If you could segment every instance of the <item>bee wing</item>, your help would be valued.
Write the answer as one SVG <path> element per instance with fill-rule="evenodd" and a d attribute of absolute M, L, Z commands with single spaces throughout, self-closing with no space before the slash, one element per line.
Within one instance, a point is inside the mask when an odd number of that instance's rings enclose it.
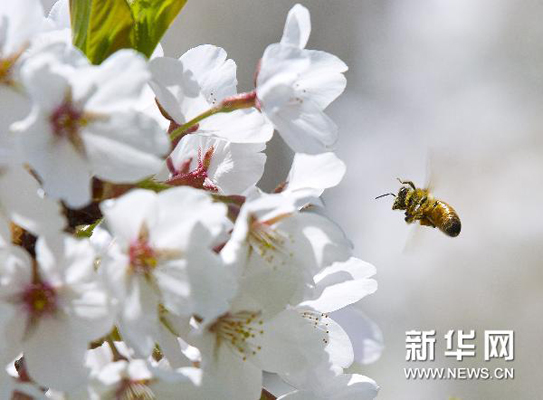
<path fill-rule="evenodd" d="M 418 223 L 414 223 L 409 226 L 408 234 L 405 241 L 402 253 L 407 255 L 415 253 L 418 249 L 422 248 L 422 236 L 421 227 Z"/>
<path fill-rule="evenodd" d="M 416 254 L 422 250 L 427 248 L 428 244 L 431 239 L 427 235 L 435 234 L 434 229 L 428 229 L 429 227 L 420 226 L 419 221 L 410 225 L 408 233 L 403 247 L 402 254 L 407 255 L 411 255 Z"/>
<path fill-rule="evenodd" d="M 423 187 L 431 193 L 435 190 L 436 183 L 435 166 L 435 151 L 429 149 L 426 158 L 426 175 L 425 182 Z"/>
<path fill-rule="evenodd" d="M 447 176 L 447 170 L 445 161 L 444 157 L 447 156 L 443 153 L 439 154 L 435 148 L 431 148 L 427 151 L 426 160 L 426 175 L 425 184 L 424 188 L 428 190 L 429 192 L 434 194 L 442 188 L 443 176 Z"/>

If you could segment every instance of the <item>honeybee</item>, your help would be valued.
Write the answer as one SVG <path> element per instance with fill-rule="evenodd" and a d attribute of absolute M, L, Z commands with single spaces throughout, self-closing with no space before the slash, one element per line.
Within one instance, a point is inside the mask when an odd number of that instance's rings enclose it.
<path fill-rule="evenodd" d="M 405 210 L 405 220 L 408 224 L 419 220 L 420 225 L 435 227 L 439 228 L 442 232 L 451 237 L 455 237 L 459 235 L 461 230 L 461 222 L 459 217 L 455 210 L 446 202 L 434 198 L 429 189 L 425 189 L 417 188 L 412 181 L 403 181 L 398 179 L 403 186 L 400 188 L 398 194 L 388 193 L 376 197 L 376 199 L 391 195 L 396 197 L 392 207 L 393 210 Z"/>

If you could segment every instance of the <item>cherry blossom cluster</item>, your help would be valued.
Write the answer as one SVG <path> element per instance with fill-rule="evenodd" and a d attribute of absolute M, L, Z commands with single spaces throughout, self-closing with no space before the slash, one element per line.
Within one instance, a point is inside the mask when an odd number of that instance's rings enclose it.
<path fill-rule="evenodd" d="M 277 376 L 293 389 L 280 399 L 374 399 L 379 387 L 368 377 L 344 372 L 355 360 L 351 338 L 333 318 L 333 312 L 354 304 L 377 289 L 373 266 L 353 256 L 353 247 L 340 228 L 326 216 L 320 194 L 341 182 L 346 166 L 332 151 L 337 138 L 337 127 L 323 110 L 344 91 L 346 64 L 329 53 L 305 49 L 311 29 L 308 9 L 296 4 L 289 12 L 281 41 L 266 47 L 256 72 L 254 92 L 237 93 L 236 65 L 222 48 L 207 44 L 189 50 L 178 59 L 164 57 L 159 45 L 149 59 L 132 49 L 120 49 L 95 66 L 72 42 L 69 2 L 60 0 L 46 17 L 38 0 L 1 1 L 0 6 L 0 283 L 0 399 L 245 399 L 276 398 L 264 388 L 263 376 Z M 271 194 L 256 187 L 265 169 L 265 146 L 276 131 L 295 152 L 290 174 Z"/>

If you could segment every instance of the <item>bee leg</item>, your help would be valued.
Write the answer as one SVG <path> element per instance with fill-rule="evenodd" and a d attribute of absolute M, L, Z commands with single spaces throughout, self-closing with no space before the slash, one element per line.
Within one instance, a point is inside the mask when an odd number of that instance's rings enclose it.
<path fill-rule="evenodd" d="M 426 218 L 424 214 L 425 209 L 425 205 L 428 200 L 428 198 L 427 197 L 423 197 L 419 203 L 409 212 L 410 215 L 412 220 L 420 220 Z"/>
<path fill-rule="evenodd" d="M 416 190 L 416 187 L 412 181 L 403 181 L 399 178 L 396 179 L 402 184 L 406 184 L 410 186 L 413 190 Z"/>

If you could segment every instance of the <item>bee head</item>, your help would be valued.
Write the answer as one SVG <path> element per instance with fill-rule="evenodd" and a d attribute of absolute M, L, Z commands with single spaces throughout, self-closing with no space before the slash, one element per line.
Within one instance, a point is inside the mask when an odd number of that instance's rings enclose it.
<path fill-rule="evenodd" d="M 405 186 L 402 186 L 399 191 L 393 204 L 392 208 L 393 210 L 400 209 L 406 209 L 406 203 L 407 195 L 409 191 L 409 188 Z"/>

